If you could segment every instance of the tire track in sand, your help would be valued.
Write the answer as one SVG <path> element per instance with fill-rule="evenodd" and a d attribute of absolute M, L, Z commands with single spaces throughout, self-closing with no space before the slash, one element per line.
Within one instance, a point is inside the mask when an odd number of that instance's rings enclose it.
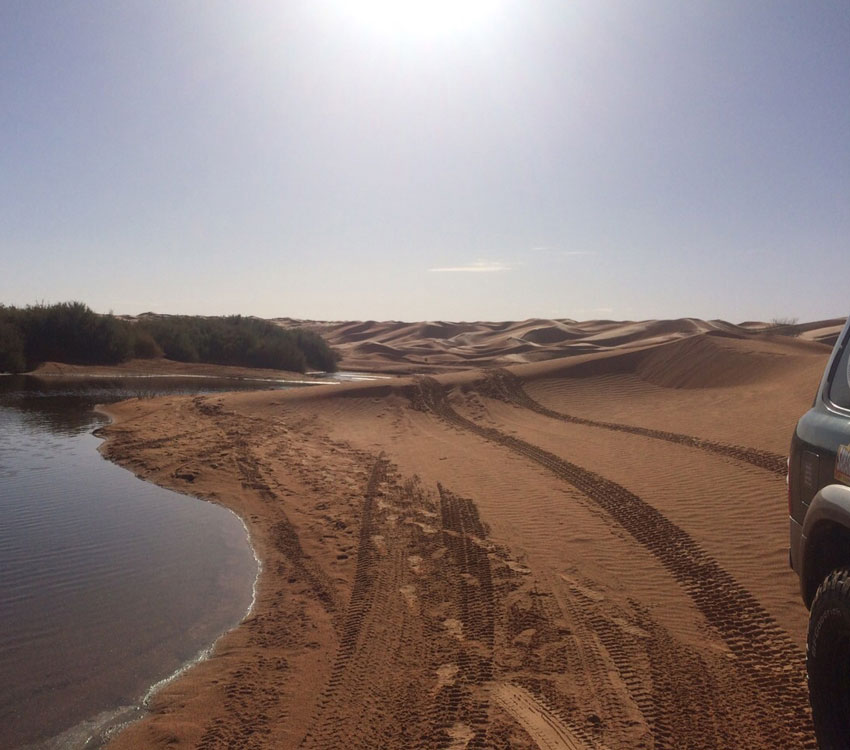
<path fill-rule="evenodd" d="M 599 421 L 578 417 L 554 410 L 544 406 L 535 400 L 525 391 L 519 378 L 508 370 L 497 369 L 487 373 L 487 378 L 479 389 L 486 395 L 500 399 L 551 418 L 570 423 L 638 435 L 690 447 L 739 460 L 784 478 L 786 474 L 786 457 L 765 450 L 714 441 L 689 435 L 625 424 Z"/>
<path fill-rule="evenodd" d="M 375 535 L 374 520 L 374 507 L 379 485 L 386 477 L 386 462 L 380 456 L 374 463 L 364 494 L 355 574 L 350 601 L 346 611 L 341 629 L 338 648 L 330 678 L 319 700 L 317 714 L 300 746 L 307 748 L 360 747 L 346 730 L 350 730 L 352 722 L 344 709 L 350 684 L 355 682 L 355 690 L 361 691 L 368 688 L 368 679 L 365 673 L 366 665 L 357 662 L 352 670 L 351 660 L 356 654 L 359 640 L 365 619 L 372 610 L 375 596 L 374 568 L 377 560 L 377 552 L 371 538 Z M 373 666 L 377 669 L 384 665 L 377 661 Z"/>
<path fill-rule="evenodd" d="M 493 687 L 493 700 L 520 724 L 534 741 L 540 750 L 587 750 L 588 745 L 578 739 L 570 729 L 561 721 L 559 717 L 533 695 L 522 687 L 506 683 L 499 683 Z"/>
<path fill-rule="evenodd" d="M 416 479 L 401 482 L 392 466 L 381 457 L 375 463 L 364 494 L 355 576 L 350 600 L 340 631 L 338 648 L 331 674 L 317 703 L 313 719 L 299 747 L 326 750 L 347 748 L 399 750 L 411 748 L 491 748 L 489 685 L 493 679 L 494 603 L 496 598 L 488 548 L 481 537 L 486 533 L 473 502 L 439 487 L 437 499 L 423 489 Z"/>
<path fill-rule="evenodd" d="M 815 748 L 808 703 L 803 656 L 751 594 L 745 589 L 683 530 L 638 496 L 616 483 L 520 439 L 469 420 L 457 413 L 448 402 L 444 387 L 432 377 L 418 379 L 419 392 L 414 395 L 414 407 L 427 409 L 450 424 L 507 448 L 542 466 L 578 489 L 603 510 L 659 561 L 688 595 L 706 620 L 723 639 L 732 653 L 741 679 L 752 684 L 758 702 L 763 708 L 762 730 L 776 737 L 775 747 Z"/>

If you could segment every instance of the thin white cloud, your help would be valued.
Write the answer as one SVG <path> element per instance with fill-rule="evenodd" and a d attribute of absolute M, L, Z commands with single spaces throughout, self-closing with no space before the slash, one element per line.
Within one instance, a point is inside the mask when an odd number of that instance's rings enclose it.
<path fill-rule="evenodd" d="M 462 266 L 438 267 L 428 269 L 429 272 L 442 273 L 487 273 L 508 271 L 512 269 L 511 265 L 500 262 L 488 262 L 481 261 Z"/>
<path fill-rule="evenodd" d="M 545 246 L 531 247 L 531 252 L 538 252 L 561 257 L 585 256 L 597 254 L 596 252 L 591 250 L 560 250 L 556 248 Z"/>

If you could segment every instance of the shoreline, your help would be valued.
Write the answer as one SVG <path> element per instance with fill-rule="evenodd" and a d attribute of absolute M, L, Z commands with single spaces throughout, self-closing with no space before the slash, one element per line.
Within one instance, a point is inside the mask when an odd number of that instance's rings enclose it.
<path fill-rule="evenodd" d="M 10 512 L 4 515 L 12 532 L 19 527 L 15 503 L 27 509 L 21 537 L 32 551 L 31 557 L 7 555 L 9 534 L 4 535 L 4 561 L 12 571 L 21 570 L 5 621 L 10 625 L 2 646 L 11 659 L 4 664 L 7 690 L 2 697 L 8 721 L 3 728 L 4 746 L 38 749 L 101 746 L 128 719 L 137 719 L 155 690 L 205 656 L 220 638 L 252 614 L 260 569 L 245 519 L 219 502 L 218 509 L 141 482 L 112 461 L 102 461 L 104 437 L 97 431 L 115 420 L 108 404 L 93 404 L 95 398 L 115 398 L 97 385 L 85 386 L 80 395 L 52 398 L 55 387 L 19 382 L 2 394 L 6 430 L 3 453 Z M 28 478 L 29 462 L 15 462 L 15 451 L 46 458 L 41 467 L 48 480 L 14 482 L 14 471 Z M 57 538 L 60 542 L 73 555 L 56 554 Z M 15 608 L 15 603 L 26 598 L 37 604 Z M 26 535 L 34 527 L 46 533 Z M 32 544 L 41 538 L 55 544 Z M 35 569 L 39 578 L 27 577 Z M 34 700 L 19 699 L 31 693 Z"/>
<path fill-rule="evenodd" d="M 271 571 L 277 551 L 271 539 L 281 521 L 277 513 L 263 514 L 256 497 L 239 499 L 240 491 L 226 481 L 205 483 L 202 490 L 194 479 L 187 483 L 184 472 L 171 470 L 164 473 L 149 465 L 139 462 L 132 452 L 125 452 L 119 447 L 121 431 L 140 414 L 157 413 L 161 399 L 130 400 L 100 408 L 112 421 L 99 430 L 101 455 L 145 481 L 150 481 L 167 489 L 224 507 L 241 520 L 258 567 L 253 587 L 251 608 L 234 627 L 220 635 L 201 655 L 150 688 L 144 698 L 146 712 L 126 725 L 112 730 L 103 746 L 112 749 L 144 747 L 155 743 L 158 736 L 157 721 L 166 718 L 175 705 L 198 702 L 204 714 L 203 704 L 214 703 L 219 710 L 226 699 L 216 687 L 232 673 L 249 662 L 256 649 L 251 642 L 257 638 L 250 630 L 276 616 L 275 600 L 280 600 L 280 580 L 274 581 Z M 310 693 L 317 691 L 316 677 L 326 677 L 329 666 L 323 655 L 319 662 L 302 671 L 301 680 Z M 199 397 L 185 396 L 170 398 L 184 408 L 219 400 L 220 394 Z M 314 646 L 301 643 L 297 649 L 296 659 L 312 656 Z M 249 392 L 282 395 L 289 390 Z M 327 641 L 332 629 L 329 620 L 325 625 Z M 222 490 L 222 484 L 231 486 L 231 493 Z M 313 597 L 308 595 L 308 604 L 313 605 Z M 220 693 L 213 700 L 210 693 Z M 173 425 L 176 420 L 165 417 Z M 287 654 L 282 661 L 292 658 Z M 194 747 L 190 741 L 185 747 Z"/>
<path fill-rule="evenodd" d="M 86 720 L 56 737 L 47 740 L 47 747 L 59 750 L 65 746 L 69 740 L 82 740 L 80 728 L 93 723 L 96 731 L 86 737 L 80 746 L 86 750 L 100 750 L 109 746 L 116 737 L 134 724 L 144 719 L 151 712 L 151 704 L 159 692 L 172 683 L 186 675 L 190 670 L 212 657 L 219 642 L 226 636 L 239 628 L 256 611 L 258 586 L 264 568 L 263 561 L 254 543 L 248 522 L 232 506 L 213 498 L 206 498 L 160 484 L 165 489 L 194 499 L 199 502 L 211 502 L 225 509 L 240 521 L 245 533 L 245 539 L 257 566 L 252 583 L 251 601 L 247 609 L 234 624 L 217 635 L 211 643 L 198 651 L 196 655 L 182 664 L 169 674 L 153 683 L 141 696 L 135 704 L 105 711 L 92 719 Z M 94 430 L 93 434 L 101 440 L 97 450 L 100 455 L 121 468 L 129 470 L 126 466 L 107 455 L 109 438 L 108 428 L 116 422 L 116 417 L 108 404 L 96 404 L 93 410 L 110 420 L 104 425 Z M 173 375 L 169 376 L 151 375 L 147 377 L 200 377 L 219 378 L 222 376 Z M 81 374 L 77 377 L 100 377 L 102 376 Z M 141 481 L 149 481 L 135 473 L 135 477 Z M 132 375 L 124 377 L 139 377 Z"/>
<path fill-rule="evenodd" d="M 132 704 L 118 706 L 89 717 L 51 737 L 23 746 L 20 750 L 63 750 L 70 747 L 88 750 L 100 750 L 108 746 L 115 737 L 133 724 L 142 720 L 149 714 L 151 702 L 159 691 L 185 674 L 212 655 L 221 639 L 238 627 L 253 614 L 257 599 L 257 586 L 263 569 L 262 562 L 253 543 L 248 523 L 234 509 L 219 501 L 199 497 L 189 492 L 178 492 L 199 502 L 212 502 L 232 514 L 239 522 L 244 530 L 245 540 L 256 564 L 256 573 L 252 579 L 250 604 L 237 620 L 216 635 L 212 642 L 202 648 L 192 657 L 180 665 L 170 673 L 152 683 Z M 107 418 L 107 423 L 93 430 L 92 434 L 100 440 L 97 450 L 100 455 L 121 468 L 125 467 L 104 455 L 104 449 L 109 438 L 102 430 L 115 422 L 116 416 L 110 411 L 109 404 L 96 404 L 91 411 Z M 172 375 L 168 376 L 152 375 L 148 377 L 206 377 L 215 378 L 219 376 Z M 104 377 L 80 373 L 71 377 Z M 159 485 L 171 492 L 179 491 Z M 134 474 L 141 482 L 146 480 Z M 46 377 L 68 377 L 60 375 Z M 139 377 L 133 375 L 123 377 Z"/>
<path fill-rule="evenodd" d="M 136 359 L 115 365 L 76 365 L 58 362 L 45 362 L 34 370 L 20 374 L 32 377 L 75 377 L 79 376 L 102 377 L 207 377 L 229 379 L 260 380 L 269 380 L 277 382 L 297 382 L 309 377 L 310 373 L 304 373 L 282 370 L 202 363 L 188 363 L 162 359 Z M 307 379 L 308 383 L 319 379 Z"/>

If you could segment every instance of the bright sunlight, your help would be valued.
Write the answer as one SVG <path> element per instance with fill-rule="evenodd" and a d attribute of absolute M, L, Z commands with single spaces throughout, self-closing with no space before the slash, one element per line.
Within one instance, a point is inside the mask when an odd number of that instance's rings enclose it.
<path fill-rule="evenodd" d="M 354 19 L 380 32 L 394 35 L 399 34 L 448 34 L 475 28 L 491 19 L 504 4 L 504 0 L 359 0 L 355 2 L 348 1 L 341 4 L 345 12 Z"/>

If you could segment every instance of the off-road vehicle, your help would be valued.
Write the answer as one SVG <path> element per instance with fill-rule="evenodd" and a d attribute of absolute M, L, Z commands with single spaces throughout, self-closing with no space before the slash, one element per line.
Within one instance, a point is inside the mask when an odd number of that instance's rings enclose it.
<path fill-rule="evenodd" d="M 835 345 L 812 407 L 799 421 L 792 439 L 788 469 L 788 496 L 790 520 L 790 564 L 799 577 L 803 600 L 810 609 L 807 648 L 807 664 L 810 698 L 817 737 L 822 750 L 850 749 L 850 322 L 849 318 Z"/>

